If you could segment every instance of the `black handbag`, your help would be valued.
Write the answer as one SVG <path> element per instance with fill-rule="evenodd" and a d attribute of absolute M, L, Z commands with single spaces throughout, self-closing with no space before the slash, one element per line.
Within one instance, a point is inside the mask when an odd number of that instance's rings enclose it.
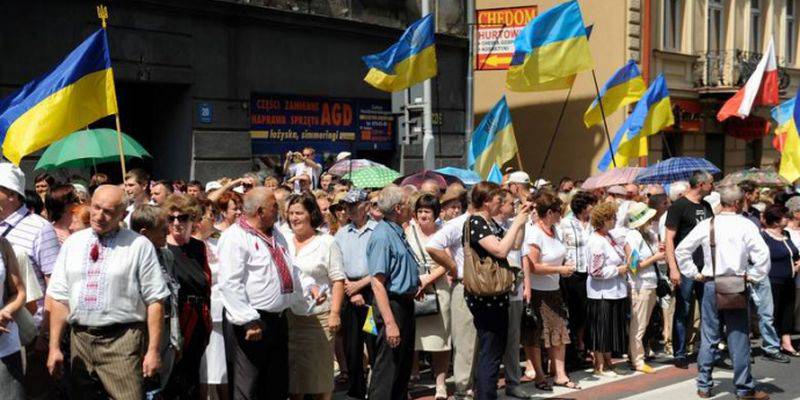
<path fill-rule="evenodd" d="M 666 279 L 662 279 L 661 273 L 657 263 L 652 267 L 656 270 L 657 281 L 656 294 L 658 298 L 661 298 L 672 295 L 672 289 L 669 283 Z M 647 241 L 643 239 L 643 241 L 647 246 L 653 256 L 655 253 Z"/>
<path fill-rule="evenodd" d="M 415 317 L 420 317 L 440 314 L 440 307 L 438 297 L 435 287 L 435 283 L 432 283 L 423 294 L 421 298 L 414 300 L 414 313 Z M 415 242 L 423 259 L 419 266 L 425 271 L 419 271 L 428 274 L 431 270 L 427 267 L 428 261 L 425 250 L 422 246 L 417 234 L 416 227 L 412 226 L 412 231 L 414 235 Z"/>

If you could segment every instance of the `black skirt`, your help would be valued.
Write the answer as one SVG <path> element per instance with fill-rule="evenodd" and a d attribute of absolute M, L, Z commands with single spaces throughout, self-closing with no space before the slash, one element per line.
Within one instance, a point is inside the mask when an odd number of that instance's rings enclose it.
<path fill-rule="evenodd" d="M 628 324 L 627 320 L 628 308 L 628 298 L 614 300 L 610 299 L 588 299 L 587 306 L 587 336 L 586 346 L 588 350 L 606 353 L 610 352 L 623 354 L 627 353 L 628 341 Z"/>

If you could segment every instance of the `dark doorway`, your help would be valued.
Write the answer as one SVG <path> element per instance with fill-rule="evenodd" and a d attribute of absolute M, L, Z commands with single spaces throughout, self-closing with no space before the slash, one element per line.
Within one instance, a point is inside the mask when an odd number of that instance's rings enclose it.
<path fill-rule="evenodd" d="M 707 133 L 705 136 L 705 159 L 709 161 L 719 168 L 722 172 L 714 178 L 720 178 L 724 174 L 725 148 L 725 135 L 720 133 Z"/>
<path fill-rule="evenodd" d="M 141 160 L 135 159 L 128 161 L 126 168 L 142 168 L 151 173 L 154 179 L 189 179 L 192 156 L 192 126 L 191 99 L 189 93 L 189 86 L 162 84 L 118 82 L 116 88 L 122 131 L 136 139 L 154 158 Z M 107 173 L 116 183 L 121 180 L 120 168 L 118 164 L 97 165 L 97 171 Z M 92 127 L 104 127 L 115 128 L 114 116 L 96 122 Z"/>

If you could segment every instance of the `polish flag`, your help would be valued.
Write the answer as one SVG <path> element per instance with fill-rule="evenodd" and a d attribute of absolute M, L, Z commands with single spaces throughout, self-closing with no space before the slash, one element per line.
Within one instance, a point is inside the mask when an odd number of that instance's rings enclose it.
<path fill-rule="evenodd" d="M 771 37 L 765 53 L 759 62 L 755 70 L 749 78 L 745 85 L 723 105 L 716 118 L 721 122 L 732 116 L 736 116 L 743 119 L 749 116 L 753 105 L 777 105 L 779 101 L 777 64 L 774 49 L 773 39 Z"/>

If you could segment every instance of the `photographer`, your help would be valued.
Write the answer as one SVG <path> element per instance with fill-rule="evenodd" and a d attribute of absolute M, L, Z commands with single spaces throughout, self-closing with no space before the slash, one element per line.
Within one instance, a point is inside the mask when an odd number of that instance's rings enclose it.
<path fill-rule="evenodd" d="M 311 179 L 311 187 L 315 189 L 318 185 L 322 167 L 320 164 L 315 161 L 315 150 L 310 147 L 306 147 L 300 152 L 294 152 L 290 151 L 286 153 L 286 155 L 283 169 L 286 179 L 289 180 L 300 175 L 308 175 Z"/>

